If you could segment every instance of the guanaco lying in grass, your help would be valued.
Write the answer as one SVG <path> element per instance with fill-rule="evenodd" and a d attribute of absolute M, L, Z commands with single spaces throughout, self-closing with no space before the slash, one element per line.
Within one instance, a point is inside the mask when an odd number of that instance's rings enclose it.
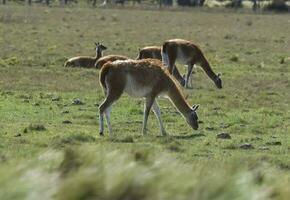
<path fill-rule="evenodd" d="M 95 51 L 96 49 L 96 53 L 95 57 L 85 56 L 80 56 L 74 57 L 69 59 L 65 62 L 64 67 L 77 67 L 92 68 L 94 67 L 97 60 L 102 57 L 102 52 L 108 48 L 106 47 L 100 43 L 95 43 L 96 46 Z"/>

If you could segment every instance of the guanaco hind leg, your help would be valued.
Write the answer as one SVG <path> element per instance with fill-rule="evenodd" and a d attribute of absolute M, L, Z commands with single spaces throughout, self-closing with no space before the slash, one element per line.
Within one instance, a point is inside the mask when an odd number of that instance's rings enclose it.
<path fill-rule="evenodd" d="M 163 63 L 167 66 L 170 74 L 173 74 L 173 70 L 175 66 L 176 55 L 171 56 L 171 55 L 168 54 L 171 52 L 162 52 L 162 59 Z"/>
<path fill-rule="evenodd" d="M 150 111 L 150 110 L 152 106 L 152 105 L 154 102 L 155 97 L 146 97 L 146 100 L 144 106 L 144 111 L 143 126 L 143 131 L 142 129 L 143 135 L 146 135 L 147 133 L 147 127 L 146 129 L 147 125 L 148 118 Z"/>
<path fill-rule="evenodd" d="M 106 118 L 107 123 L 109 130 L 111 136 L 112 132 L 110 121 L 110 115 L 111 107 L 114 102 L 119 99 L 122 93 L 122 91 L 114 90 L 111 89 L 107 90 L 107 96 L 103 103 L 99 106 L 99 113 L 100 117 L 99 126 L 99 134 L 102 135 L 103 135 L 104 127 L 104 120 L 103 116 L 105 112 Z"/>
<path fill-rule="evenodd" d="M 185 87 L 187 88 L 191 88 L 192 87 L 191 80 L 191 76 L 193 68 L 193 65 L 188 65 L 187 72 L 186 80 Z"/>

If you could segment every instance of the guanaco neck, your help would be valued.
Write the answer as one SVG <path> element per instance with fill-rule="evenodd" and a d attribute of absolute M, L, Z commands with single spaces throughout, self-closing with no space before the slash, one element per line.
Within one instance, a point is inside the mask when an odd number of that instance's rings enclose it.
<path fill-rule="evenodd" d="M 204 55 L 202 53 L 201 58 L 200 64 L 203 69 L 209 77 L 210 78 L 215 82 L 217 77 L 217 76 L 213 71 L 210 65 Z"/>
<path fill-rule="evenodd" d="M 98 50 L 95 57 L 95 62 L 100 58 L 103 56 L 102 51 L 100 50 Z"/>
<path fill-rule="evenodd" d="M 179 111 L 185 118 L 187 118 L 191 112 L 191 109 L 189 105 L 188 105 L 180 91 L 176 85 L 172 85 L 174 86 L 171 86 L 167 93 L 168 96 L 171 101 Z"/>

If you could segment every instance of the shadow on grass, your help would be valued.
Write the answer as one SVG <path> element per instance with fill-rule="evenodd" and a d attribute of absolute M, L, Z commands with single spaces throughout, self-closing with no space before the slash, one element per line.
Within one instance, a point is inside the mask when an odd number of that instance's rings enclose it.
<path fill-rule="evenodd" d="M 187 140 L 199 137 L 205 137 L 205 134 L 201 133 L 199 133 L 197 134 L 183 135 L 173 135 L 170 137 L 177 139 L 182 139 Z"/>
<path fill-rule="evenodd" d="M 54 138 L 53 142 L 53 146 L 56 148 L 60 148 L 66 146 L 64 145 L 69 145 L 85 143 L 95 142 L 95 137 L 86 134 L 80 133 L 76 133 L 78 134 L 73 134 L 68 136 L 58 137 Z"/>

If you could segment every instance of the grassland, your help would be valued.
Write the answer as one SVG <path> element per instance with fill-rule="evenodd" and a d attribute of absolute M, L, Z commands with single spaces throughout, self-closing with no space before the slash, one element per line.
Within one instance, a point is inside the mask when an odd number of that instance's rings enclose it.
<path fill-rule="evenodd" d="M 0 199 L 167 199 L 289 199 L 290 193 L 290 126 L 289 100 L 290 96 L 290 65 L 286 58 L 290 56 L 290 26 L 289 15 L 208 12 L 193 10 L 185 12 L 113 9 L 22 7 L 23 6 L 0 6 Z M 104 98 L 98 82 L 98 71 L 91 69 L 64 69 L 63 64 L 68 57 L 79 55 L 94 55 L 94 41 L 101 41 L 109 48 L 106 54 L 122 54 L 133 58 L 137 56 L 138 48 L 149 45 L 161 45 L 162 41 L 171 38 L 185 38 L 196 42 L 204 51 L 215 71 L 221 73 L 224 84 L 223 90 L 217 90 L 199 67 L 193 75 L 193 90 L 183 89 L 191 104 L 201 104 L 198 112 L 201 122 L 199 131 L 192 131 L 182 117 L 166 99 L 159 99 L 165 126 L 170 136 L 166 137 L 158 137 L 159 133 L 158 123 L 152 113 L 149 119 L 149 135 L 145 137 L 141 135 L 143 99 L 133 99 L 125 95 L 114 105 L 112 112 L 112 124 L 115 135 L 110 138 L 107 131 L 105 137 L 98 136 L 98 105 Z M 230 133 L 231 139 L 217 139 L 217 133 Z M 74 98 L 83 101 L 83 105 L 73 105 Z M 239 147 L 247 142 L 251 148 L 245 149 Z M 185 67 L 178 65 L 179 69 L 185 71 Z"/>

